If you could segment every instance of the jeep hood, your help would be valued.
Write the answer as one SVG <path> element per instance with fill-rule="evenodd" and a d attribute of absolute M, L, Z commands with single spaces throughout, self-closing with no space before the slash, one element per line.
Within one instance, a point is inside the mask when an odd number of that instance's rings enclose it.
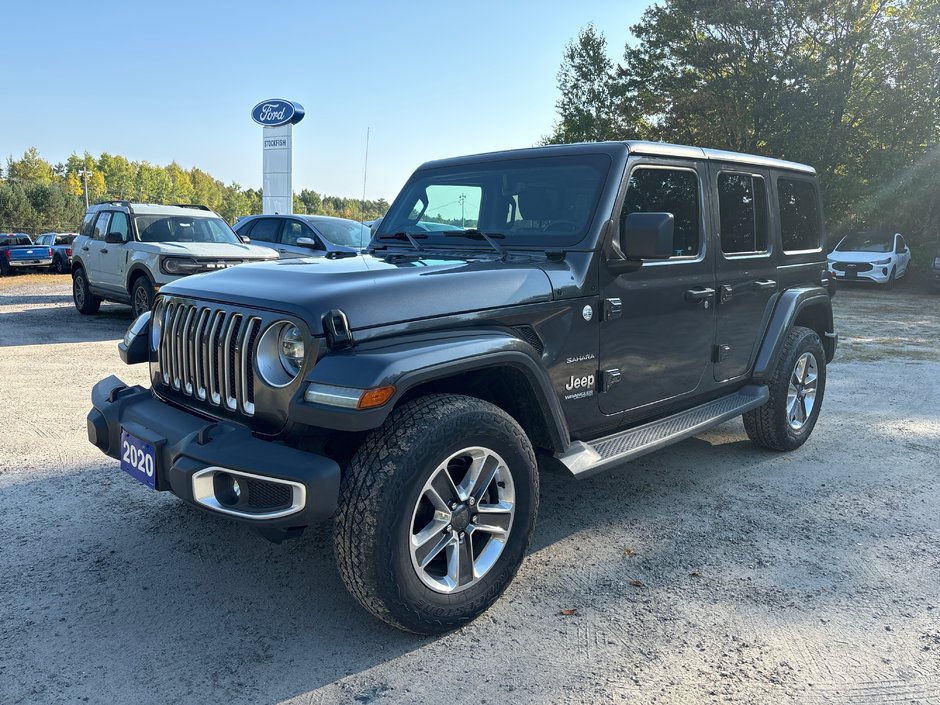
<path fill-rule="evenodd" d="M 316 333 L 321 332 L 321 316 L 333 309 L 340 309 L 346 314 L 352 331 L 387 324 L 552 300 L 552 286 L 547 274 L 535 264 L 459 259 L 413 259 L 389 260 L 367 255 L 341 258 L 306 258 L 240 265 L 227 270 L 185 277 L 162 288 L 160 293 L 249 307 L 283 311 L 304 319 Z"/>

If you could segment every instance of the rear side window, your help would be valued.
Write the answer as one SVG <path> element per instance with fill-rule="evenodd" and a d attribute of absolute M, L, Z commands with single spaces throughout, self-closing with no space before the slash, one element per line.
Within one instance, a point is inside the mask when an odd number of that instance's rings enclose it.
<path fill-rule="evenodd" d="M 639 167 L 631 173 L 622 215 L 622 219 L 634 212 L 664 212 L 674 214 L 673 257 L 690 257 L 698 255 L 700 251 L 699 205 L 699 187 L 697 174 L 691 170 Z"/>
<path fill-rule="evenodd" d="M 87 213 L 84 217 L 81 227 L 80 231 L 81 235 L 88 237 L 92 237 L 93 231 L 92 225 L 95 217 L 95 213 Z"/>
<path fill-rule="evenodd" d="M 110 211 L 109 212 L 100 213 L 96 221 L 92 237 L 97 240 L 104 240 L 105 237 L 108 231 L 108 227 L 111 215 Z"/>
<path fill-rule="evenodd" d="M 766 253 L 768 240 L 768 215 L 765 183 L 762 177 L 745 174 L 719 173 L 717 181 L 718 191 L 720 239 L 722 252 L 726 254 Z"/>
<path fill-rule="evenodd" d="M 274 219 L 268 218 L 257 221 L 250 231 L 249 235 L 251 239 L 264 242 L 278 242 L 278 233 L 281 225 L 281 221 Z"/>
<path fill-rule="evenodd" d="M 777 182 L 780 213 L 781 234 L 784 252 L 793 252 L 820 249 L 821 233 L 820 210 L 816 188 L 813 183 L 803 180 L 779 178 Z"/>

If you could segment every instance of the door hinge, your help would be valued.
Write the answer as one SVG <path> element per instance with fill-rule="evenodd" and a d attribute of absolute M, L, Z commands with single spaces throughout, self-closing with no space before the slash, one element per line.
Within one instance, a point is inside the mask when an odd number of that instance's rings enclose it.
<path fill-rule="evenodd" d="M 726 344 L 719 344 L 714 346 L 713 361 L 716 362 L 721 362 L 725 360 L 729 355 L 731 351 L 731 346 Z"/>
<path fill-rule="evenodd" d="M 606 392 L 621 382 L 621 373 L 619 369 L 613 369 L 609 370 L 604 370 L 601 376 L 601 392 Z"/>
<path fill-rule="evenodd" d="M 612 298 L 608 299 L 605 299 L 603 305 L 603 320 L 614 320 L 620 318 L 622 314 L 622 303 L 620 298 Z"/>

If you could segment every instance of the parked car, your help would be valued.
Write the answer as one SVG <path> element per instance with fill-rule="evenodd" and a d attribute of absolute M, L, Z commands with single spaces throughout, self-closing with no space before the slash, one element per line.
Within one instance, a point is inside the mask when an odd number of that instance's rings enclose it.
<path fill-rule="evenodd" d="M 71 262 L 73 253 L 72 245 L 78 233 L 44 233 L 37 238 L 37 244 L 53 248 L 53 260 L 51 266 L 52 270 L 60 274 L 64 274 L 71 271 Z"/>
<path fill-rule="evenodd" d="M 849 234 L 845 236 L 828 256 L 828 271 L 839 281 L 866 280 L 891 287 L 899 279 L 907 274 L 911 260 L 911 252 L 901 234 L 879 231 L 868 231 Z"/>
<path fill-rule="evenodd" d="M 0 234 L 0 275 L 6 276 L 15 268 L 47 267 L 53 263 L 53 249 L 46 247 L 42 247 L 35 244 L 29 235 L 21 233 Z"/>
<path fill-rule="evenodd" d="M 239 235 L 248 237 L 253 244 L 274 248 L 281 258 L 321 256 L 333 253 L 358 253 L 369 244 L 371 233 L 369 227 L 357 221 L 327 216 L 293 215 L 257 215 L 240 218 L 233 228 Z"/>
<path fill-rule="evenodd" d="M 73 243 L 72 277 L 74 304 L 81 314 L 97 313 L 103 299 L 132 304 L 135 316 L 149 310 L 155 293 L 164 285 L 183 276 L 227 268 L 247 262 L 276 259 L 276 255 L 267 248 L 245 244 L 226 222 L 208 207 L 195 205 L 159 205 L 112 201 L 97 204 L 89 208 L 84 218 L 80 235 Z"/>
<path fill-rule="evenodd" d="M 552 146 L 430 162 L 411 175 L 363 255 L 263 263 L 181 280 L 162 288 L 153 308 L 134 321 L 118 349 L 126 364 L 149 364 L 151 390 L 110 376 L 94 385 L 87 438 L 137 481 L 215 514 L 245 523 L 275 541 L 295 537 L 314 523 L 331 520 L 339 573 L 353 596 L 370 612 L 400 629 L 432 634 L 458 628 L 484 611 L 507 587 L 524 559 L 538 511 L 540 461 L 584 479 L 739 416 L 750 440 L 768 449 L 792 452 L 810 438 L 824 402 L 828 366 L 838 346 L 825 270 L 824 222 L 816 171 L 802 164 L 699 148 L 636 141 Z M 465 220 L 466 229 L 428 232 L 420 225 L 424 213 Z"/>

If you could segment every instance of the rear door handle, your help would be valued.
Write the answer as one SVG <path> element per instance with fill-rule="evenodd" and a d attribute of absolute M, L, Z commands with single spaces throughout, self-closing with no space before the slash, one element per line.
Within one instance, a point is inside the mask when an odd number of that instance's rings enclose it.
<path fill-rule="evenodd" d="M 88 251 L 89 249 L 89 247 L 87 246 L 83 246 L 81 249 L 84 251 Z"/>
<path fill-rule="evenodd" d="M 765 290 L 776 289 L 777 283 L 773 280 L 756 280 L 754 283 L 755 290 Z"/>
<path fill-rule="evenodd" d="M 108 253 L 108 249 L 104 248 L 99 251 L 103 254 L 106 253 Z"/>

